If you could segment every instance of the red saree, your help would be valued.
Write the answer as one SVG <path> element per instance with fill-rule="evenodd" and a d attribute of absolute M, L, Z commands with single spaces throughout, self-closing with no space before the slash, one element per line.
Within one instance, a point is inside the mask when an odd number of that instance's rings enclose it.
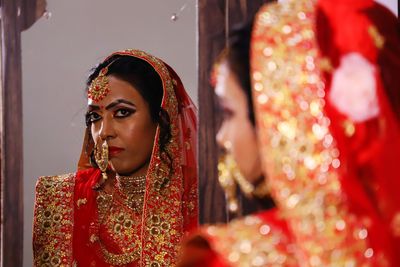
<path fill-rule="evenodd" d="M 207 266 L 212 267 L 249 266 L 285 266 L 289 267 L 298 266 L 297 258 L 295 254 L 296 248 L 289 231 L 286 222 L 276 208 L 271 210 L 262 212 L 234 220 L 228 224 L 224 225 L 213 225 L 202 228 L 187 240 L 183 248 L 183 255 L 181 259 L 179 267 L 203 267 Z"/>
<path fill-rule="evenodd" d="M 33 239 L 34 266 L 174 266 L 177 258 L 178 245 L 185 234 L 197 226 L 198 202 L 197 188 L 196 155 L 197 121 L 196 109 L 186 93 L 178 76 L 171 68 L 159 59 L 139 50 L 125 50 L 111 55 L 125 55 L 139 58 L 151 65 L 161 77 L 164 92 L 161 106 L 168 112 L 170 119 L 171 139 L 166 148 L 173 158 L 167 184 L 165 180 L 170 165 L 161 159 L 159 149 L 159 140 L 160 128 L 157 129 L 152 156 L 146 178 L 146 187 L 142 214 L 136 217 L 128 209 L 114 201 L 112 206 L 104 206 L 109 196 L 93 189 L 101 176 L 100 170 L 88 167 L 86 154 L 82 153 L 80 163 L 80 170 L 74 174 L 50 177 L 41 177 L 37 182 Z"/>

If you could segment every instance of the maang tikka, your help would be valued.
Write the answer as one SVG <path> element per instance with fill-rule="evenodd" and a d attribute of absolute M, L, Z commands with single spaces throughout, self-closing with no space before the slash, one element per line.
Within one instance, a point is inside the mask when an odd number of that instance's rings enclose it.
<path fill-rule="evenodd" d="M 109 159 L 109 154 L 108 145 L 106 140 L 104 140 L 99 149 L 97 144 L 96 146 L 95 144 L 94 155 L 95 161 L 97 165 L 102 173 L 103 181 L 106 181 L 108 177 L 107 176 L 107 171 Z"/>
<path fill-rule="evenodd" d="M 108 68 L 109 64 L 101 70 L 99 74 L 91 83 L 88 89 L 88 98 L 92 99 L 94 102 L 98 102 L 105 98 L 110 91 L 109 84 L 109 80 L 107 76 Z"/>

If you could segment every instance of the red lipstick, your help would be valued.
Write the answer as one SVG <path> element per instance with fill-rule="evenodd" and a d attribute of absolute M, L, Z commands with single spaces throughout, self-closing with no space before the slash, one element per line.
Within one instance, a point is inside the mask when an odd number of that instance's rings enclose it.
<path fill-rule="evenodd" d="M 115 156 L 124 150 L 125 149 L 113 146 L 110 146 L 109 149 L 109 155 L 111 156 Z"/>

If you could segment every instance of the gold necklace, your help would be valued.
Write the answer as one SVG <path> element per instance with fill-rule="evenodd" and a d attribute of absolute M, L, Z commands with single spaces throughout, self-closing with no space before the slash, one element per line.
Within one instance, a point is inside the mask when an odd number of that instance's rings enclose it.
<path fill-rule="evenodd" d="M 138 176 L 134 177 L 128 176 L 124 176 L 116 175 L 116 189 L 124 203 L 127 207 L 140 214 L 143 208 L 144 196 L 146 184 L 146 175 Z"/>
<path fill-rule="evenodd" d="M 104 260 L 108 263 L 112 265 L 125 265 L 137 260 L 140 258 L 141 250 L 140 241 L 136 239 L 135 243 L 139 243 L 139 247 L 138 250 L 129 253 L 119 254 L 115 254 L 110 252 L 106 249 L 102 243 L 99 243 L 100 247 Z"/>

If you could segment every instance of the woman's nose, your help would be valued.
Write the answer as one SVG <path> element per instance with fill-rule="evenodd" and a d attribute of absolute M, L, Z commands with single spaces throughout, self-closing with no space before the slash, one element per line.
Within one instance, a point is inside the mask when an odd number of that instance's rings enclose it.
<path fill-rule="evenodd" d="M 231 148 L 231 143 L 228 137 L 228 133 L 227 128 L 225 123 L 222 123 L 222 124 L 216 136 L 216 140 L 219 146 L 225 149 L 226 150 L 230 150 Z"/>
<path fill-rule="evenodd" d="M 103 119 L 101 123 L 101 127 L 99 133 L 100 138 L 103 140 L 107 140 L 112 138 L 115 137 L 115 131 L 113 123 L 110 119 L 104 118 Z"/>

